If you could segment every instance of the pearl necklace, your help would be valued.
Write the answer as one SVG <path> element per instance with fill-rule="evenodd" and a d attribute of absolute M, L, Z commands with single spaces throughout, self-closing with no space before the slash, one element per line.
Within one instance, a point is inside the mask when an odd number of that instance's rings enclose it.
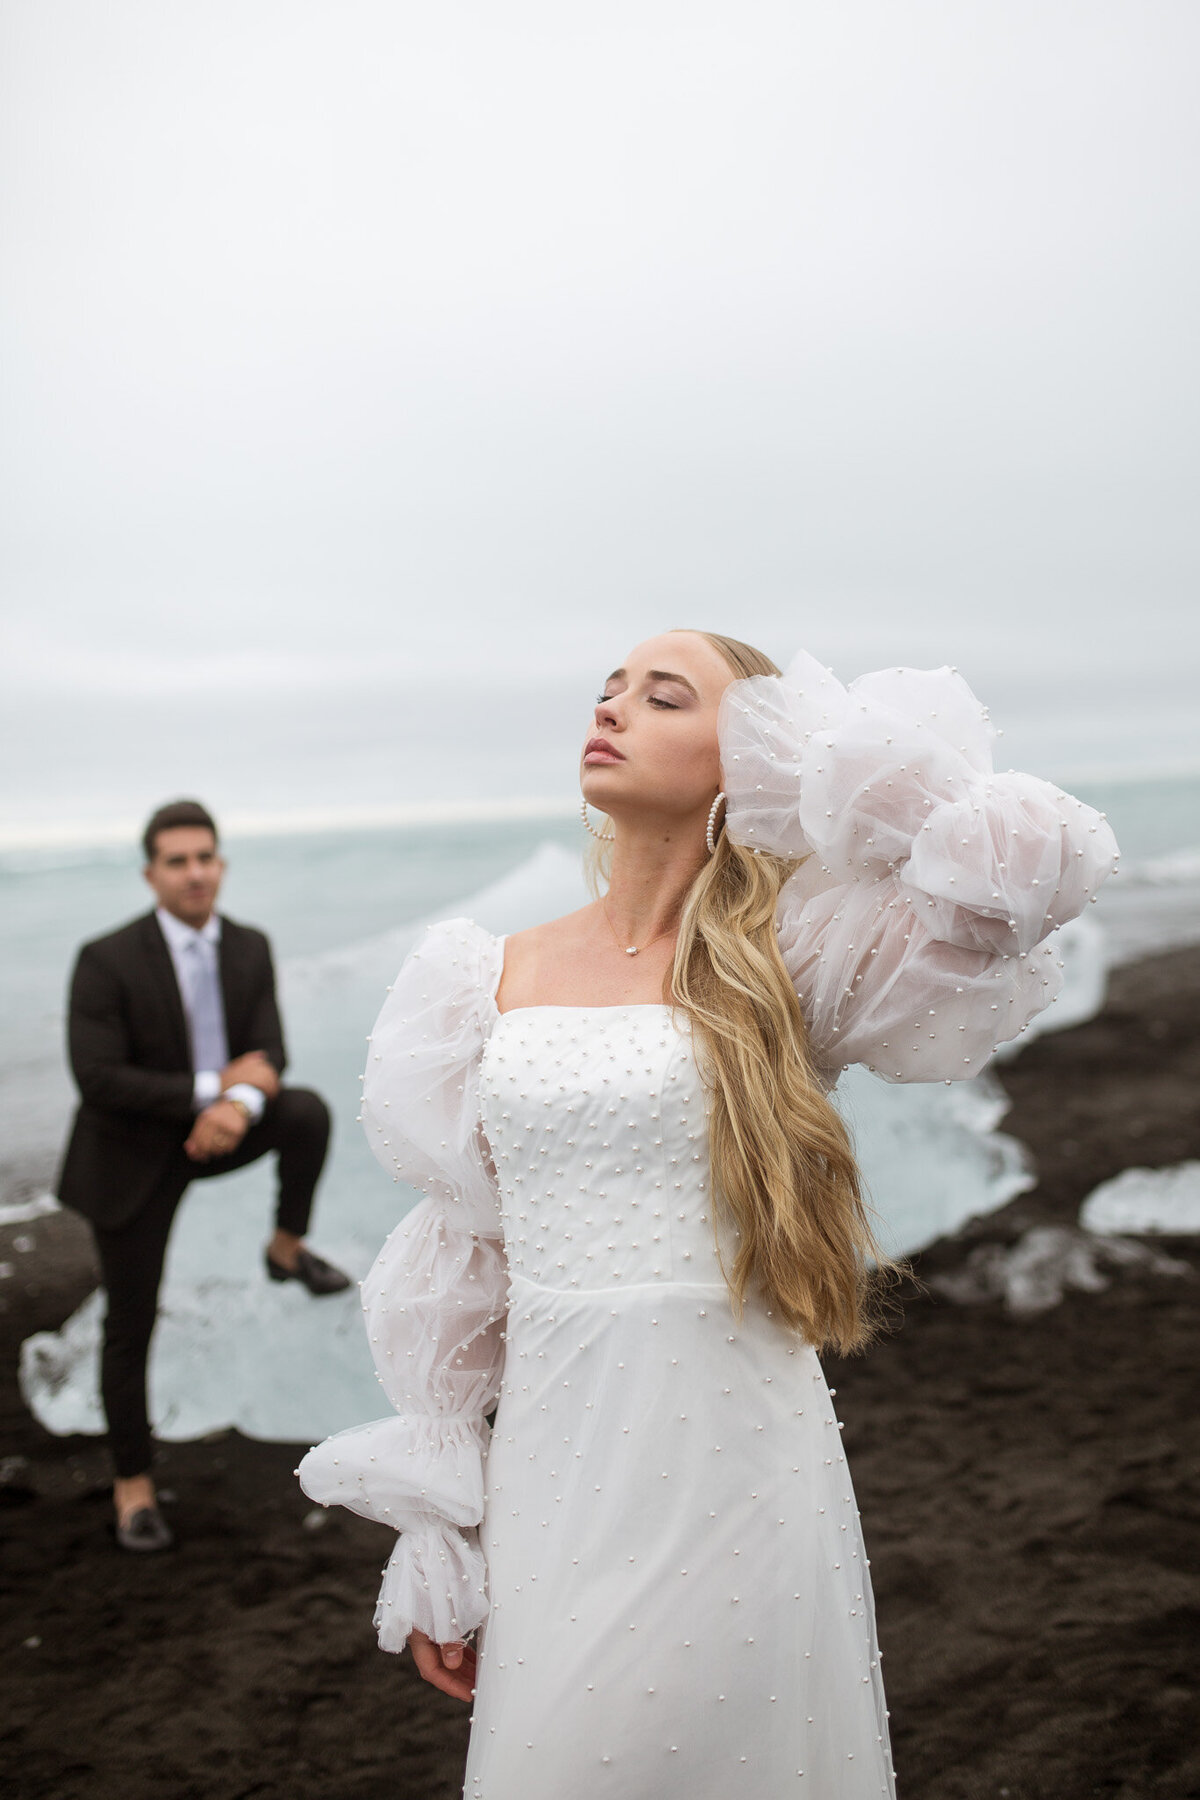
<path fill-rule="evenodd" d="M 622 949 L 627 956 L 635 956 L 645 949 L 664 938 L 673 934 L 677 930 L 677 926 L 670 927 L 642 946 L 632 945 L 623 945 L 612 923 L 605 900 L 601 899 L 600 904 L 611 933 L 618 948 Z"/>

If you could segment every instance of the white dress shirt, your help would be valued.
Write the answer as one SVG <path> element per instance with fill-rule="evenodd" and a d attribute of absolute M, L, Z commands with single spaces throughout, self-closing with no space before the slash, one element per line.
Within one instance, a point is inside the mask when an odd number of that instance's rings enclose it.
<path fill-rule="evenodd" d="M 191 1025 L 191 975 L 189 960 L 193 946 L 199 945 L 216 968 L 221 934 L 221 918 L 214 912 L 198 931 L 160 906 L 156 910 L 156 917 L 164 935 L 171 958 L 186 1017 Z M 194 1070 L 193 1107 L 198 1112 L 222 1097 L 243 1102 L 249 1109 L 254 1123 L 261 1117 L 266 1097 L 259 1088 L 247 1083 L 235 1083 L 222 1093 L 220 1069 Z"/>

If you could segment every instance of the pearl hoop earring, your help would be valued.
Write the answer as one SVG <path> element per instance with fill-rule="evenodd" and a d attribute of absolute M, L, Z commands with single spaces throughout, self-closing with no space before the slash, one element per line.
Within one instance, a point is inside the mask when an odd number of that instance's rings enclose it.
<path fill-rule="evenodd" d="M 580 809 L 582 822 L 586 830 L 596 839 L 603 842 L 615 840 L 615 832 L 611 831 L 605 832 L 596 829 L 591 823 L 588 816 L 588 804 L 585 798 L 581 800 Z"/>
<path fill-rule="evenodd" d="M 725 802 L 726 795 L 722 792 L 717 795 L 709 812 L 706 831 L 706 845 L 710 856 L 715 853 L 715 832 L 718 808 Z"/>

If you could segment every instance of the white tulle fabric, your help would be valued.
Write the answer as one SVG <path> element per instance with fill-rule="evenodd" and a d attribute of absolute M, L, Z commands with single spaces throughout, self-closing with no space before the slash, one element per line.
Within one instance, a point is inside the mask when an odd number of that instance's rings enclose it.
<path fill-rule="evenodd" d="M 427 1197 L 393 1230 L 361 1288 L 375 1370 L 397 1415 L 335 1435 L 303 1457 L 298 1474 L 305 1492 L 323 1504 L 341 1504 L 402 1533 L 384 1573 L 375 1620 L 382 1649 L 400 1652 L 414 1626 L 441 1643 L 461 1637 L 481 1623 L 487 1612 L 486 1573 L 476 1534 L 483 1508 L 484 1419 L 499 1391 L 508 1282 L 495 1182 L 481 1130 L 478 1090 L 480 1054 L 496 1015 L 493 997 L 500 973 L 501 945 L 469 922 L 458 920 L 432 928 L 402 968 L 373 1030 L 361 1115 L 372 1149 L 393 1178 L 423 1188 Z"/>
<path fill-rule="evenodd" d="M 727 829 L 735 842 L 802 862 L 781 893 L 777 922 L 781 950 L 804 1008 L 815 1058 L 830 1078 L 859 1061 L 890 1081 L 962 1079 L 976 1073 L 999 1044 L 1015 1037 L 1057 994 L 1061 968 L 1051 933 L 1080 912 L 1118 862 L 1116 840 L 1101 814 L 1042 780 L 992 770 L 993 729 L 967 684 L 952 670 L 895 669 L 869 674 L 844 687 L 808 654 L 800 653 L 782 677 L 756 677 L 732 684 L 723 700 L 719 725 Z"/>

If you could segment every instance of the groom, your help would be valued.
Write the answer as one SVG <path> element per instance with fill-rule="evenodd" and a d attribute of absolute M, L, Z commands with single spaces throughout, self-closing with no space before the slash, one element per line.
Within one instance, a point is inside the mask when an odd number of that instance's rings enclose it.
<path fill-rule="evenodd" d="M 132 1551 L 167 1549 L 173 1539 L 156 1502 L 146 1392 L 146 1367 L 168 1237 L 176 1210 L 190 1181 L 234 1171 L 273 1151 L 278 1157 L 278 1196 L 274 1234 L 265 1251 L 266 1272 L 273 1281 L 299 1280 L 314 1296 L 347 1288 L 348 1277 L 308 1249 L 303 1241 L 329 1138 L 329 1111 L 316 1092 L 279 1083 L 286 1061 L 269 944 L 264 935 L 214 911 L 224 871 L 214 820 L 198 802 L 182 800 L 160 808 L 145 827 L 145 877 L 156 898 L 156 910 L 81 948 L 71 982 L 68 1054 L 81 1097 L 59 1180 L 59 1198 L 91 1221 L 108 1302 L 101 1365 L 101 1387 L 115 1472 L 114 1495 L 118 1543 Z"/>

